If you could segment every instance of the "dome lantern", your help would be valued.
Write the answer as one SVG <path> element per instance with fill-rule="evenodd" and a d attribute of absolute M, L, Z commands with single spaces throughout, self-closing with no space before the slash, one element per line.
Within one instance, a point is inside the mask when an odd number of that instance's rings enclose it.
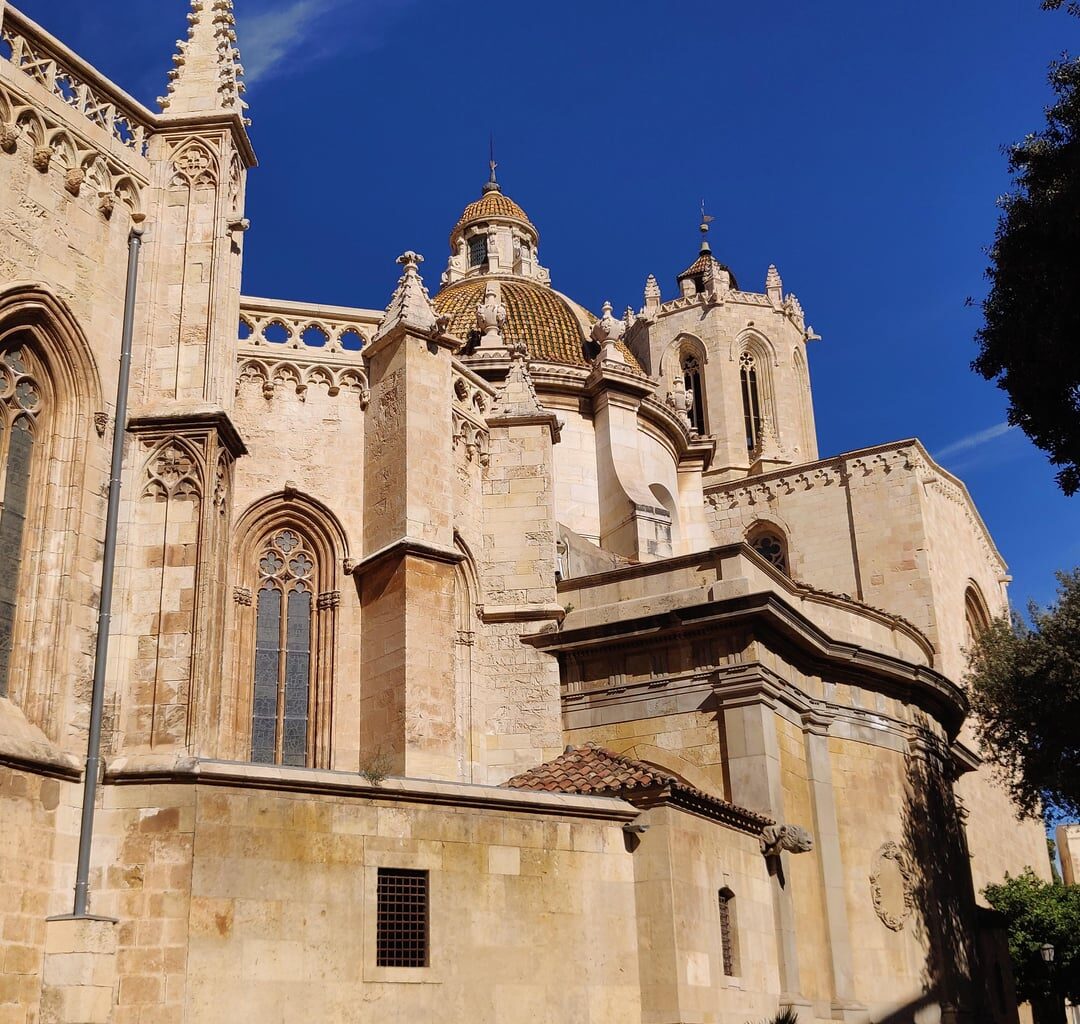
<path fill-rule="evenodd" d="M 496 162 L 492 158 L 490 177 L 483 187 L 481 197 L 467 206 L 452 231 L 450 238 L 451 255 L 441 283 L 445 286 L 466 279 L 483 276 L 518 277 L 550 285 L 550 273 L 539 264 L 538 251 L 539 233 L 523 209 L 503 192 L 496 176 Z"/>

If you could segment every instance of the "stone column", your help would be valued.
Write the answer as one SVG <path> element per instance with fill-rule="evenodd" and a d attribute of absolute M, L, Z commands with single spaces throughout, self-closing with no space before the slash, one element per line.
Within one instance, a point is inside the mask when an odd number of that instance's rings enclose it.
<path fill-rule="evenodd" d="M 860 1020 L 865 1007 L 854 1000 L 854 972 L 844 884 L 844 872 L 836 813 L 828 739 L 829 718 L 809 712 L 803 716 L 804 739 L 809 788 L 813 815 L 813 829 L 824 900 L 832 979 L 833 996 L 832 1007 L 834 1020 Z"/>
<path fill-rule="evenodd" d="M 779 744 L 775 724 L 776 702 L 765 690 L 764 681 L 751 681 L 745 684 L 723 687 L 719 692 L 728 759 L 729 796 L 733 802 L 783 822 L 784 812 Z M 774 924 L 776 933 L 781 1006 L 794 1007 L 803 1020 L 812 1017 L 810 1002 L 801 993 L 794 907 L 786 876 L 787 852 L 769 858 L 773 885 Z"/>

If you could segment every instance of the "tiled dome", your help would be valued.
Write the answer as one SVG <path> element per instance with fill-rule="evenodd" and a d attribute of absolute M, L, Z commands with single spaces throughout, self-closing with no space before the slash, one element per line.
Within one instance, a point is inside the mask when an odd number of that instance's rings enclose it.
<path fill-rule="evenodd" d="M 503 334 L 508 345 L 523 342 L 531 359 L 583 367 L 590 367 L 599 347 L 587 337 L 587 326 L 596 322 L 596 316 L 549 287 L 528 280 L 499 278 L 501 294 L 508 318 Z M 433 302 L 438 312 L 452 317 L 448 332 L 468 342 L 476 333 L 476 308 L 483 303 L 487 278 L 472 278 L 447 286 L 434 297 Z M 640 366 L 629 350 L 620 344 L 620 349 L 631 367 L 640 370 Z"/>
<path fill-rule="evenodd" d="M 452 235 L 468 223 L 493 219 L 513 219 L 524 223 L 535 233 L 536 229 L 523 209 L 513 200 L 496 190 L 489 190 L 480 198 L 467 206 L 455 226 Z"/>

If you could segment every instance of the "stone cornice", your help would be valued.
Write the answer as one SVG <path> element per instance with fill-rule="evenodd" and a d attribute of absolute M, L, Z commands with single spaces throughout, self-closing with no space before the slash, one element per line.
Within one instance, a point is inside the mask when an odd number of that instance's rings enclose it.
<path fill-rule="evenodd" d="M 448 548 L 413 538 L 406 537 L 385 546 L 359 560 L 349 571 L 353 576 L 361 576 L 376 565 L 390 558 L 402 558 L 409 556 L 446 564 L 456 565 L 465 560 L 466 556 L 455 548 Z"/>
<path fill-rule="evenodd" d="M 127 431 L 136 434 L 158 431 L 169 432 L 197 429 L 214 430 L 224 445 L 236 459 L 249 453 L 246 445 L 227 412 L 219 407 L 205 406 L 192 408 L 186 411 L 167 411 L 150 408 L 129 417 Z"/>
<path fill-rule="evenodd" d="M 42 732 L 27 721 L 19 708 L 6 698 L 0 698 L 0 765 L 37 775 L 77 782 L 82 776 L 82 765 L 76 758 L 56 745 Z"/>
<path fill-rule="evenodd" d="M 609 797 L 527 792 L 503 788 L 430 780 L 386 778 L 377 785 L 369 783 L 359 773 L 264 766 L 200 759 L 179 755 L 149 755 L 114 759 L 107 765 L 105 783 L 115 785 L 182 784 L 286 792 L 363 799 L 386 803 L 438 805 L 513 813 L 627 822 L 638 817 L 638 810 L 623 800 Z"/>

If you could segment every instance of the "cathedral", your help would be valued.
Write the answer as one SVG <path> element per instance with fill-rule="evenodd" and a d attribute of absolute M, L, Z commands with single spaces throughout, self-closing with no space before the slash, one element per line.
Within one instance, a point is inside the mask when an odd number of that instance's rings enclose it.
<path fill-rule="evenodd" d="M 801 1022 L 1017 1022 L 1018 1013 L 1000 920 L 981 903 L 981 888 L 1029 865 L 1049 878 L 1045 839 L 1038 823 L 1023 823 L 979 756 L 962 686 L 968 639 L 1007 606 L 1007 569 L 966 489 L 911 438 L 825 457 L 818 451 L 809 365 L 817 335 L 775 266 L 739 280 L 703 236 L 679 267 L 649 267 L 639 308 L 591 310 L 558 290 L 558 268 L 544 265 L 537 223 L 492 174 L 446 218 L 449 254 L 403 252 L 397 289 L 356 308 L 244 295 L 245 188 L 257 161 L 248 130 L 232 0 L 193 0 L 159 111 L 149 110 L 5 0 L 0 6 L 0 1024 L 252 1024 L 446 1021 L 479 1024 L 746 1024 L 791 1009 Z"/>

